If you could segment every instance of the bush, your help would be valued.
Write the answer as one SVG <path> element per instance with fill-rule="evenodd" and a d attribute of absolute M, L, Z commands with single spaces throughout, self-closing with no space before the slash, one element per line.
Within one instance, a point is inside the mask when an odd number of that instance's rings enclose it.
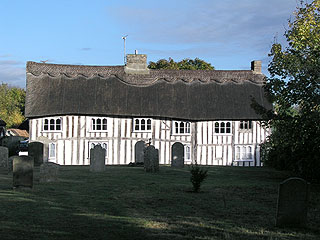
<path fill-rule="evenodd" d="M 195 192 L 199 192 L 200 190 L 201 185 L 203 181 L 204 181 L 208 174 L 207 175 L 208 170 L 205 170 L 200 167 L 197 163 L 196 161 L 195 164 L 192 164 L 190 170 L 191 176 L 190 180 L 193 186 L 194 193 Z"/>

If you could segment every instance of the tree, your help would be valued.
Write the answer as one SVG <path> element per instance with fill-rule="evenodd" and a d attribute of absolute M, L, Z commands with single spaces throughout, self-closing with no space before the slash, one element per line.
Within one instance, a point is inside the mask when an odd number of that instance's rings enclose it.
<path fill-rule="evenodd" d="M 211 64 L 204 61 L 198 58 L 193 59 L 195 60 L 189 59 L 184 59 L 178 62 L 176 62 L 171 58 L 168 59 L 170 60 L 162 59 L 161 59 L 156 62 L 154 62 L 150 61 L 148 67 L 148 68 L 153 69 L 165 69 L 184 70 L 214 70 L 214 68 Z"/>
<path fill-rule="evenodd" d="M 20 88 L 12 87 L 10 87 L 6 84 L 2 83 L 0 86 L 0 118 L 6 122 L 7 123 L 7 127 L 15 127 L 21 124 L 25 118 L 24 118 L 25 96 L 25 90 Z"/>
<path fill-rule="evenodd" d="M 272 130 L 272 132 L 267 141 L 263 146 L 263 153 L 266 164 L 279 169 L 292 171 L 301 176 L 309 180 L 320 180 L 320 68 L 320 0 L 314 0 L 310 4 L 302 1 L 301 4 L 294 13 L 294 20 L 289 20 L 288 29 L 284 35 L 288 44 L 285 48 L 279 43 L 274 43 L 269 54 L 272 58 L 268 69 L 271 75 L 267 83 L 266 88 L 270 94 L 275 107 L 272 119 L 267 123 Z"/>

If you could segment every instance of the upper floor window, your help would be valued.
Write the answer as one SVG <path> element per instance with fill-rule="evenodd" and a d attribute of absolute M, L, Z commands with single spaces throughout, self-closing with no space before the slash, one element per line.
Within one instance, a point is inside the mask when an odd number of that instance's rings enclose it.
<path fill-rule="evenodd" d="M 231 122 L 215 122 L 215 130 L 214 130 L 216 134 L 231 134 Z"/>
<path fill-rule="evenodd" d="M 190 124 L 191 126 L 190 122 L 176 121 L 174 121 L 173 124 L 173 134 L 190 134 Z"/>
<path fill-rule="evenodd" d="M 236 146 L 236 159 L 234 160 L 243 161 L 252 161 L 253 159 L 253 155 L 252 148 L 253 150 L 252 146 Z"/>
<path fill-rule="evenodd" d="M 240 121 L 239 125 L 239 129 L 242 130 L 251 130 L 252 128 L 252 121 L 250 120 L 248 121 Z"/>
<path fill-rule="evenodd" d="M 135 118 L 134 121 L 134 131 L 139 132 L 151 132 L 152 124 L 151 125 L 152 121 L 150 118 Z"/>
<path fill-rule="evenodd" d="M 61 118 L 45 118 L 43 122 L 43 130 L 46 131 L 61 131 L 62 129 L 62 122 Z"/>
<path fill-rule="evenodd" d="M 91 118 L 91 130 L 94 131 L 107 131 L 107 118 L 103 118 L 95 117 L 96 118 Z"/>

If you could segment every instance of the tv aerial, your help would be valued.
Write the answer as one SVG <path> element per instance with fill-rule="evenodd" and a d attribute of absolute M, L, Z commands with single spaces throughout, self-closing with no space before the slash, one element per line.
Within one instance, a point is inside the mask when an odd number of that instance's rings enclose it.
<path fill-rule="evenodd" d="M 126 64 L 126 38 L 129 36 L 127 35 L 123 36 L 122 38 L 124 41 L 124 64 Z"/>

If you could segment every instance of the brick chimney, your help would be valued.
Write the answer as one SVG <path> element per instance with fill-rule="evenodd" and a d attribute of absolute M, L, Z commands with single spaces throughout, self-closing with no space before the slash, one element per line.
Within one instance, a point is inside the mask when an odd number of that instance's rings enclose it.
<path fill-rule="evenodd" d="M 261 68 L 262 64 L 260 60 L 255 60 L 251 62 L 251 69 L 254 73 L 261 74 L 262 72 L 261 73 Z"/>
<path fill-rule="evenodd" d="M 143 54 L 137 54 L 137 50 L 135 54 L 127 54 L 126 59 L 127 59 L 125 67 L 125 72 L 128 74 L 149 74 L 149 70 L 150 71 L 147 67 L 147 55 Z"/>

